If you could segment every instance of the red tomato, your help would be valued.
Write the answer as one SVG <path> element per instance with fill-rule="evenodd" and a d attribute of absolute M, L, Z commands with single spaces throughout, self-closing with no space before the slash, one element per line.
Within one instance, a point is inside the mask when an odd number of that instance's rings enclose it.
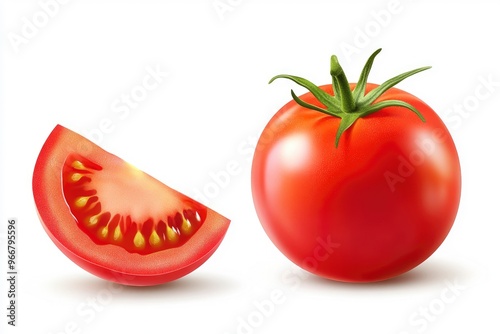
<path fill-rule="evenodd" d="M 127 285 L 154 285 L 164 283 L 181 277 L 196 269 L 210 257 L 220 244 L 229 226 L 229 220 L 210 209 L 165 185 L 117 157 L 109 153 L 83 137 L 59 125 L 52 132 L 42 148 L 34 169 L 33 182 L 33 192 L 37 210 L 43 226 L 51 239 L 64 254 L 82 268 L 104 279 Z"/>
<path fill-rule="evenodd" d="M 335 137 L 340 125 L 340 119 L 303 106 L 310 105 L 325 108 L 311 92 L 301 95 L 299 102 L 291 101 L 281 108 L 268 123 L 259 140 L 252 165 L 252 190 L 256 211 L 265 231 L 280 251 L 300 267 L 322 277 L 345 282 L 367 282 L 383 280 L 402 274 L 423 262 L 440 246 L 451 229 L 458 210 L 461 188 L 461 175 L 458 155 L 453 141 L 445 125 L 434 111 L 420 99 L 402 90 L 390 87 L 374 103 L 385 101 L 402 101 L 414 107 L 426 121 L 423 121 L 400 105 L 388 106 L 368 115 L 360 117 L 342 134 L 336 148 Z M 330 95 L 335 95 L 331 85 L 318 87 Z M 367 84 L 364 91 L 367 95 L 379 85 Z M 348 90 L 354 89 L 356 85 L 350 83 Z"/>

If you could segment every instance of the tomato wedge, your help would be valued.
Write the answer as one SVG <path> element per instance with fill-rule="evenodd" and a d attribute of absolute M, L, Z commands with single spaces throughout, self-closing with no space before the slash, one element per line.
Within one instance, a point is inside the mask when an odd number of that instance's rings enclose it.
<path fill-rule="evenodd" d="M 101 278 L 122 284 L 140 286 L 162 284 L 182 277 L 199 267 L 215 252 L 226 234 L 230 221 L 211 209 L 173 189 L 114 155 L 104 150 L 87 139 L 61 125 L 57 125 L 44 144 L 36 162 L 33 177 L 33 191 L 36 207 L 43 227 L 57 247 L 70 259 L 85 270 Z"/>

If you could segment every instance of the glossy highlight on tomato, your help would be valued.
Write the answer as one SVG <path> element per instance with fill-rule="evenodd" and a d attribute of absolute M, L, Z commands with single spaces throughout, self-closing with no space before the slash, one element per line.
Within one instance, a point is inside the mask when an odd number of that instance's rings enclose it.
<path fill-rule="evenodd" d="M 51 239 L 63 253 L 82 268 L 104 279 L 127 285 L 156 285 L 177 279 L 195 270 L 211 256 L 220 244 L 229 226 L 229 220 L 209 208 L 173 189 L 65 127 L 57 125 L 49 136 L 41 150 L 35 166 L 33 177 L 33 193 L 38 213 L 43 226 Z"/>
<path fill-rule="evenodd" d="M 284 105 L 268 122 L 257 144 L 252 165 L 252 193 L 257 215 L 266 233 L 281 252 L 297 265 L 318 276 L 344 282 L 371 282 L 385 280 L 402 274 L 418 266 L 437 250 L 447 236 L 455 220 L 460 202 L 461 180 L 459 157 L 452 138 L 445 125 L 431 107 L 415 96 L 392 86 L 405 78 L 428 68 L 421 68 L 393 78 L 380 85 L 367 83 L 367 77 L 377 50 L 367 62 L 358 83 L 348 83 L 336 57 L 332 57 L 332 84 L 317 87 L 303 78 L 287 75 L 280 75 L 272 79 L 283 78 L 289 79 L 311 91 L 298 97 L 292 90 L 293 100 Z"/>

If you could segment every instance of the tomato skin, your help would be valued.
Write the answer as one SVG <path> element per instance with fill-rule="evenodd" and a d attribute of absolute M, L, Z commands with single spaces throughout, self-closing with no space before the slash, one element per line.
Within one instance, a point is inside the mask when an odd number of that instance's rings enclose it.
<path fill-rule="evenodd" d="M 61 182 L 62 167 L 66 158 L 70 154 L 78 154 L 105 165 L 114 161 L 124 162 L 119 158 L 107 152 L 83 137 L 61 126 L 57 125 L 49 136 L 41 150 L 35 165 L 33 176 L 33 193 L 38 215 L 45 230 L 57 247 L 72 261 L 89 272 L 101 278 L 114 282 L 126 285 L 143 286 L 162 284 L 179 278 L 193 271 L 206 261 L 216 250 L 225 236 L 230 221 L 207 207 L 207 215 L 204 223 L 200 228 L 185 244 L 179 247 L 163 250 L 152 254 L 144 255 L 129 252 L 122 248 L 115 245 L 97 245 L 78 227 L 74 217 L 70 211 L 64 197 Z"/>
<path fill-rule="evenodd" d="M 399 107 L 389 107 L 360 119 L 342 135 L 338 147 L 335 147 L 335 135 L 340 123 L 339 119 L 300 106 L 293 100 L 280 109 L 268 123 L 258 142 L 252 165 L 252 193 L 257 214 L 266 233 L 281 252 L 297 265 L 319 276 L 344 282 L 370 282 L 383 280 L 402 274 L 422 263 L 440 246 L 450 231 L 458 210 L 461 188 L 461 175 L 458 155 L 452 138 L 439 116 L 426 104 L 414 96 L 399 89 L 391 88 L 376 101 L 399 100 L 407 102 L 419 110 L 425 118 L 425 123 L 406 109 Z M 317 106 L 322 106 L 309 92 L 299 97 L 304 101 Z M 320 89 L 332 94 L 331 84 Z M 378 85 L 367 84 L 367 93 Z"/>

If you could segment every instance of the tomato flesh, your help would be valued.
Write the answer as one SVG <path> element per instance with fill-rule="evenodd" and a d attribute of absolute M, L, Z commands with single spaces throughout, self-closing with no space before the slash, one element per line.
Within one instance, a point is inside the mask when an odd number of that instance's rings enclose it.
<path fill-rule="evenodd" d="M 182 277 L 197 268 L 210 257 L 220 244 L 229 226 L 229 220 L 207 207 L 171 188 L 119 158 L 107 152 L 78 134 L 58 125 L 52 132 L 43 147 L 36 163 L 33 178 L 33 192 L 39 216 L 43 226 L 56 245 L 72 260 L 86 270 L 102 278 L 128 285 L 156 285 Z"/>
<path fill-rule="evenodd" d="M 63 179 L 63 192 L 68 206 L 80 228 L 98 244 L 112 244 L 123 247 L 126 251 L 147 254 L 175 247 L 180 247 L 196 232 L 203 223 L 206 217 L 206 209 L 187 198 L 171 191 L 162 184 L 145 173 L 126 163 L 118 161 L 113 165 L 108 165 L 105 169 L 82 156 L 70 155 L 66 160 L 62 171 Z M 121 197 L 127 193 L 127 201 L 134 204 L 126 207 L 116 199 Z"/>

